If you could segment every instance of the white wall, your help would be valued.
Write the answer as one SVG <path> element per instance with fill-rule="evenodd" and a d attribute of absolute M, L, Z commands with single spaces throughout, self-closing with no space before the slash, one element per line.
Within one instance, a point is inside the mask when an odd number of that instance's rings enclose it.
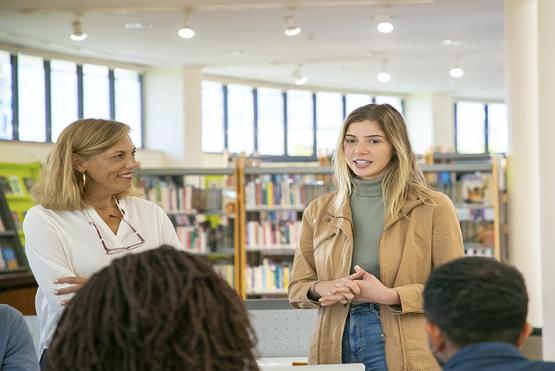
<path fill-rule="evenodd" d="M 424 154 L 433 143 L 433 133 L 434 129 L 433 114 L 431 102 L 431 94 L 422 93 L 409 96 L 405 101 L 405 118 L 413 150 L 416 154 Z"/>

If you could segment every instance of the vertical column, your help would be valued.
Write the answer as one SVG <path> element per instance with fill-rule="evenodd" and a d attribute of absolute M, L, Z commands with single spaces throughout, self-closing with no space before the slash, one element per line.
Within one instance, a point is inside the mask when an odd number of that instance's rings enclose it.
<path fill-rule="evenodd" d="M 184 113 L 184 122 L 185 136 L 184 140 L 185 146 L 184 159 L 183 166 L 192 167 L 198 167 L 203 165 L 202 160 L 202 134 L 201 115 L 202 111 L 201 104 L 202 74 L 202 69 L 199 67 L 187 66 L 183 68 L 183 83 L 184 99 L 183 103 Z"/>
<path fill-rule="evenodd" d="M 555 218 L 555 173 L 553 169 L 553 142 L 555 138 L 555 126 L 552 122 L 555 118 L 555 106 L 552 99 L 555 95 L 555 67 L 553 63 L 555 59 L 555 2 L 551 0 L 539 0 L 538 5 L 538 64 L 539 86 L 539 158 L 541 213 L 541 246 L 543 306 L 543 355 L 546 360 L 555 361 L 555 273 L 553 269 L 553 262 L 555 262 L 555 234 L 552 229 Z"/>
<path fill-rule="evenodd" d="M 530 299 L 528 320 L 536 327 L 542 327 L 542 291 L 541 268 L 540 215 L 539 179 L 540 173 L 538 144 L 539 140 L 538 107 L 538 38 L 537 0 L 505 0 L 505 37 L 508 117 L 509 121 L 508 176 L 509 208 L 509 248 L 510 260 L 525 276 Z"/>

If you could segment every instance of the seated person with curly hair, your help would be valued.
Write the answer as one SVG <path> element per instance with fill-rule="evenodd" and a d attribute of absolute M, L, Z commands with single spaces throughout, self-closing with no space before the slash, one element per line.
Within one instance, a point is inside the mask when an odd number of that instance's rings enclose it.
<path fill-rule="evenodd" d="M 479 257 L 466 257 L 451 261 L 433 270 L 424 289 L 424 308 L 427 319 L 426 329 L 432 352 L 445 371 L 555 371 L 555 362 L 528 361 L 517 349 L 523 344 L 531 332 L 531 325 L 526 321 L 528 304 L 528 297 L 524 279 L 517 269 L 489 258 Z"/>
<path fill-rule="evenodd" d="M 232 288 L 216 274 L 212 267 L 201 258 L 167 246 L 137 254 L 131 254 L 112 261 L 110 265 L 93 275 L 69 302 L 60 320 L 48 353 L 48 369 L 57 371 L 74 370 L 86 371 L 101 370 L 152 371 L 191 370 L 214 371 L 242 371 L 259 370 L 253 352 L 256 340 L 243 304 Z"/>

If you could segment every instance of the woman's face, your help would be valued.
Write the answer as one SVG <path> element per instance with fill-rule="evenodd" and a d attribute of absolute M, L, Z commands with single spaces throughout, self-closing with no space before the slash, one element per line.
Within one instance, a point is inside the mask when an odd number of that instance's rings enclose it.
<path fill-rule="evenodd" d="M 87 178 L 86 181 L 86 194 L 91 195 L 99 196 L 116 194 L 126 191 L 131 187 L 133 174 L 134 170 L 138 168 L 138 163 L 135 158 L 136 149 L 128 135 L 127 135 L 107 150 L 84 161 L 79 167 L 80 171 L 85 170 Z"/>
<path fill-rule="evenodd" d="M 358 178 L 366 180 L 372 180 L 381 178 L 385 173 L 387 167 L 393 155 L 393 147 L 387 139 L 385 134 L 376 121 L 363 120 L 365 121 L 352 123 L 348 126 L 344 140 L 344 151 L 347 164 Z"/>

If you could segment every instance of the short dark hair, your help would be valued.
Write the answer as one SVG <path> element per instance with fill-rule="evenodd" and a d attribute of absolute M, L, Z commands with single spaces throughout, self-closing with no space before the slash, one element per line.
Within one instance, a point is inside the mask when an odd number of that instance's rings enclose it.
<path fill-rule="evenodd" d="M 460 347 L 480 342 L 497 341 L 515 344 L 526 321 L 528 301 L 528 297 L 524 279 L 518 270 L 510 266 L 490 258 L 480 257 L 464 257 L 449 262 L 433 270 L 426 284 L 424 291 L 424 309 L 428 320 L 438 326 L 451 341 Z"/>
<path fill-rule="evenodd" d="M 83 371 L 103 370 L 156 371 L 171 370 L 234 371 L 259 370 L 253 352 L 256 339 L 243 304 L 232 288 L 216 274 L 210 265 L 201 258 L 167 246 L 136 254 L 131 254 L 115 260 L 111 264 L 92 276 L 70 301 L 60 320 L 48 353 L 48 369 L 60 371 L 78 370 Z"/>

